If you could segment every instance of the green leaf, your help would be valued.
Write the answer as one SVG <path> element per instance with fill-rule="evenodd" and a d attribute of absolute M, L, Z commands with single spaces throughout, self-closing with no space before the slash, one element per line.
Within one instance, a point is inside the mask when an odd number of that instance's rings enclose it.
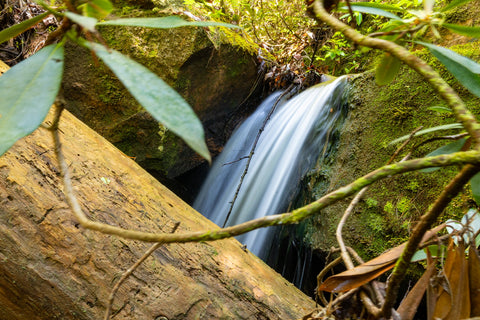
<path fill-rule="evenodd" d="M 97 24 L 98 20 L 95 18 L 79 15 L 72 12 L 66 12 L 65 15 L 66 16 L 75 23 L 76 23 L 81 26 L 87 30 L 91 32 L 95 32 L 95 25 Z"/>
<path fill-rule="evenodd" d="M 93 17 L 97 19 L 103 19 L 108 16 L 109 13 L 113 10 L 113 6 L 111 2 L 108 0 L 94 0 L 83 4 L 79 6 L 85 16 L 89 17 Z"/>
<path fill-rule="evenodd" d="M 447 69 L 456 79 L 472 93 L 479 97 L 480 97 L 480 64 L 451 50 L 428 43 L 418 41 L 416 42 L 428 48 L 432 53 Z"/>
<path fill-rule="evenodd" d="M 378 67 L 377 65 L 375 78 L 378 85 L 384 85 L 390 83 L 394 79 L 397 74 L 399 70 L 401 65 L 401 61 L 396 58 L 389 53 L 385 53 Z"/>
<path fill-rule="evenodd" d="M 418 132 L 414 134 L 415 137 L 420 136 L 425 134 L 443 130 L 460 129 L 464 128 L 463 127 L 460 123 L 452 123 L 454 124 L 450 124 L 433 127 L 418 131 Z M 389 143 L 389 145 L 393 145 L 402 142 L 406 140 L 410 137 L 410 133 L 394 140 Z"/>
<path fill-rule="evenodd" d="M 356 2 L 351 6 L 361 7 L 365 7 L 381 9 L 388 11 L 399 12 L 403 12 L 406 10 L 402 8 L 394 5 L 371 2 Z M 346 8 L 348 10 L 348 6 L 343 6 L 342 9 Z"/>
<path fill-rule="evenodd" d="M 465 143 L 467 139 L 468 138 L 463 138 L 456 141 L 443 146 L 426 155 L 426 157 L 436 156 L 438 155 L 449 154 L 457 152 L 461 150 Z M 441 168 L 439 167 L 433 167 L 431 168 L 427 168 L 419 170 L 420 172 L 427 173 L 435 171 Z"/>
<path fill-rule="evenodd" d="M 441 257 L 443 253 L 446 249 L 446 246 L 432 245 L 420 250 L 419 250 L 412 256 L 411 261 L 412 262 L 416 262 L 424 260 L 428 259 L 427 258 L 426 250 L 429 250 L 432 257 Z"/>
<path fill-rule="evenodd" d="M 480 27 L 474 27 L 464 26 L 453 24 L 444 23 L 442 26 L 458 34 L 459 34 L 472 37 L 480 37 Z"/>
<path fill-rule="evenodd" d="M 54 44 L 44 48 L 27 59 L 16 65 L 5 73 L 0 78 L 0 122 L 0 155 L 4 154 L 17 140 L 31 133 L 42 123 L 55 99 L 59 90 L 62 77 L 64 60 L 63 53 L 63 46 Z"/>
<path fill-rule="evenodd" d="M 441 12 L 444 12 L 452 9 L 456 7 L 464 4 L 473 0 L 454 0 L 451 2 L 446 6 L 441 9 Z"/>
<path fill-rule="evenodd" d="M 438 112 L 439 113 L 453 113 L 451 109 L 447 107 L 441 106 L 431 106 L 433 107 L 428 107 L 427 109 Z"/>
<path fill-rule="evenodd" d="M 400 20 L 400 17 L 390 12 L 374 7 L 359 6 L 356 2 L 355 5 L 351 5 L 352 10 L 358 12 L 366 13 L 375 15 L 382 16 L 397 20 Z M 340 11 L 347 11 L 348 7 L 344 6 L 337 9 Z"/>
<path fill-rule="evenodd" d="M 167 16 L 169 17 L 151 18 L 131 18 L 112 20 L 106 21 L 97 24 L 100 25 L 117 25 L 137 27 L 158 28 L 162 29 L 175 28 L 187 26 L 191 26 L 206 27 L 212 26 L 213 27 L 218 26 L 234 28 L 240 28 L 239 26 L 231 24 L 225 23 L 216 22 L 208 21 L 188 21 L 184 20 L 179 17 L 175 16 Z"/>
<path fill-rule="evenodd" d="M 0 44 L 12 38 L 13 38 L 34 26 L 41 21 L 47 16 L 51 14 L 48 12 L 46 12 L 41 14 L 30 19 L 24 21 L 18 24 L 16 24 L 8 28 L 1 31 L 0 32 Z"/>
<path fill-rule="evenodd" d="M 166 127 L 179 136 L 194 150 L 209 161 L 212 161 L 207 147 L 206 146 L 202 124 L 186 101 L 174 90 L 155 74 L 140 64 L 112 49 L 108 49 L 103 46 L 96 43 L 87 42 L 83 43 L 92 50 L 114 73 L 135 98 L 152 116 Z"/>
<path fill-rule="evenodd" d="M 479 203 L 480 205 L 480 173 L 477 173 L 470 181 L 472 192 L 473 197 L 478 206 Z"/>

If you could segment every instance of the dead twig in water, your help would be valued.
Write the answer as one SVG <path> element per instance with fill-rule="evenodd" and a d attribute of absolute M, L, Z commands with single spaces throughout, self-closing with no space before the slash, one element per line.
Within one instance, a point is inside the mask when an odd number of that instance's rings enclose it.
<path fill-rule="evenodd" d="M 234 197 L 230 203 L 230 207 L 222 227 L 225 227 L 228 221 L 239 193 L 245 177 L 247 173 L 256 148 L 258 142 L 261 135 L 264 130 L 267 123 L 270 119 L 278 104 L 283 98 L 285 96 L 293 89 L 294 85 L 295 84 L 291 84 L 277 99 L 273 105 L 259 130 L 255 139 L 252 147 L 248 156 L 240 158 L 243 159 L 248 158 L 245 168 L 241 177 L 235 193 Z"/>

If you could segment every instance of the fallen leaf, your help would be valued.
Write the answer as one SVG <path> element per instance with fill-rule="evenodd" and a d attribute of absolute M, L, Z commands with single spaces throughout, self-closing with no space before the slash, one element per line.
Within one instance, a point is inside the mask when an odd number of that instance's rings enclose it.
<path fill-rule="evenodd" d="M 476 317 L 480 316 L 480 258 L 477 251 L 475 247 L 470 246 L 469 253 L 468 267 L 469 275 L 470 294 L 471 304 L 471 310 L 470 317 Z"/>
<path fill-rule="evenodd" d="M 431 278 L 435 269 L 435 264 L 431 261 L 430 261 L 425 272 L 405 298 L 401 303 L 397 310 L 402 320 L 411 320 L 415 315 L 419 305 L 429 284 Z"/>
<path fill-rule="evenodd" d="M 453 240 L 450 240 L 449 246 L 448 246 L 444 269 L 445 276 L 448 281 L 448 288 L 440 287 L 439 290 L 439 295 L 433 317 L 435 319 L 456 320 L 469 318 L 470 312 L 470 303 L 469 292 L 468 271 L 468 267 L 465 255 L 465 246 L 463 242 L 461 242 L 457 245 L 454 244 Z"/>
<path fill-rule="evenodd" d="M 406 242 L 396 247 L 369 261 L 354 268 L 328 278 L 319 286 L 318 291 L 337 292 L 344 292 L 361 286 L 369 282 L 392 268 L 403 251 L 406 245 Z M 443 224 L 426 232 L 422 240 L 423 243 L 446 226 Z"/>

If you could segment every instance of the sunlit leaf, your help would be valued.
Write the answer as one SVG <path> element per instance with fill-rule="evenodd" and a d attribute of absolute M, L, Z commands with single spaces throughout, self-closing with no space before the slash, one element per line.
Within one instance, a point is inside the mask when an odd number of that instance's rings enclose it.
<path fill-rule="evenodd" d="M 458 6 L 462 5 L 471 1 L 473 0 L 454 0 L 440 10 L 443 12 L 444 12 L 452 9 Z"/>
<path fill-rule="evenodd" d="M 402 8 L 394 5 L 381 3 L 371 2 L 355 2 L 353 5 L 357 7 L 365 7 L 381 9 L 388 11 L 399 12 L 403 12 L 406 10 Z"/>
<path fill-rule="evenodd" d="M 397 75 L 401 65 L 401 61 L 387 52 L 385 52 L 383 57 L 380 63 L 376 69 L 375 80 L 378 85 L 384 85 L 390 83 L 395 77 Z"/>
<path fill-rule="evenodd" d="M 356 16 L 356 22 L 357 26 L 361 25 L 362 21 L 363 21 L 363 17 L 361 13 L 358 13 Z"/>
<path fill-rule="evenodd" d="M 223 27 L 236 28 L 240 28 L 239 26 L 231 24 L 218 22 L 208 21 L 188 21 L 184 20 L 177 16 L 167 16 L 169 17 L 149 18 L 129 18 L 113 20 L 105 21 L 97 24 L 100 25 L 117 25 L 137 27 L 158 28 L 163 29 L 183 27 L 187 26 L 210 27 L 208 26 L 216 27 L 220 26 Z"/>
<path fill-rule="evenodd" d="M 449 113 L 449 114 L 453 113 L 451 109 L 447 107 L 441 106 L 431 106 L 433 107 L 428 107 L 427 109 L 438 112 L 439 113 Z"/>
<path fill-rule="evenodd" d="M 96 25 L 98 21 L 96 18 L 84 16 L 71 12 L 66 12 L 65 15 L 71 20 L 84 28 L 89 31 L 94 32 L 95 30 L 95 25 Z"/>
<path fill-rule="evenodd" d="M 432 53 L 447 69 L 455 78 L 471 92 L 480 98 L 480 64 L 451 50 L 428 43 L 422 42 L 416 42 L 428 48 Z"/>
<path fill-rule="evenodd" d="M 114 73 L 135 98 L 154 118 L 180 137 L 194 150 L 209 161 L 211 161 L 210 155 L 205 142 L 202 124 L 186 101 L 173 89 L 155 74 L 143 66 L 118 52 L 112 49 L 108 49 L 101 45 L 88 42 L 84 44 L 89 47 Z"/>
<path fill-rule="evenodd" d="M 423 0 L 424 8 L 425 12 L 427 12 L 429 14 L 433 12 L 433 8 L 435 3 L 435 0 Z"/>
<path fill-rule="evenodd" d="M 10 39 L 15 37 L 20 34 L 34 26 L 44 19 L 44 18 L 50 14 L 49 12 L 46 12 L 27 20 L 23 21 L 20 23 L 14 25 L 1 31 L 0 32 L 0 44 Z"/>
<path fill-rule="evenodd" d="M 400 20 L 400 17 L 392 13 L 376 7 L 370 7 L 358 5 L 356 1 L 354 5 L 352 3 L 351 7 L 353 11 L 359 12 L 376 15 L 386 17 L 397 20 Z M 337 9 L 340 11 L 347 11 L 348 7 L 344 6 Z"/>
<path fill-rule="evenodd" d="M 465 143 L 467 139 L 468 138 L 463 138 L 456 141 L 443 146 L 426 155 L 426 157 L 436 156 L 445 154 L 449 154 L 457 152 L 461 150 Z M 431 168 L 427 168 L 419 170 L 421 172 L 427 173 L 435 171 L 441 168 L 437 167 L 433 167 Z"/>
<path fill-rule="evenodd" d="M 434 132 L 438 131 L 456 129 L 463 129 L 462 125 L 458 123 L 452 123 L 454 124 L 450 124 L 438 126 L 433 127 L 422 130 L 419 131 L 414 134 L 415 137 Z M 409 135 L 405 135 L 390 142 L 389 145 L 393 145 L 402 142 L 406 140 L 410 137 L 410 133 Z"/>
<path fill-rule="evenodd" d="M 95 19 L 103 19 L 108 16 L 109 13 L 113 10 L 113 6 L 111 2 L 108 0 L 91 0 L 79 6 L 85 16 L 97 18 Z"/>
<path fill-rule="evenodd" d="M 444 23 L 442 26 L 456 33 L 472 37 L 480 37 L 480 27 L 474 27 L 464 26 L 453 24 Z"/>
<path fill-rule="evenodd" d="M 64 57 L 63 56 L 63 46 L 53 44 L 42 49 L 27 59 L 16 65 L 0 77 L 0 155 L 4 154 L 17 140 L 33 132 L 42 122 L 46 116 L 57 95 L 62 77 Z"/>

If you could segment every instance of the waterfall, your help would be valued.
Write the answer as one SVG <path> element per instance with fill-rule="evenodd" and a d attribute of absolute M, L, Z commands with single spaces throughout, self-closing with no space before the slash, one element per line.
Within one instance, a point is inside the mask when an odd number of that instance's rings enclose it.
<path fill-rule="evenodd" d="M 320 155 L 324 154 L 332 132 L 341 114 L 344 103 L 343 92 L 347 82 L 346 77 L 342 77 L 312 87 L 289 99 L 284 98 L 281 92 L 273 93 L 258 107 L 256 111 L 237 128 L 221 153 L 216 159 L 192 207 L 220 226 L 229 226 L 265 216 L 282 212 L 287 209 L 303 176 L 312 168 Z M 253 231 L 237 237 L 251 251 L 264 260 L 267 258 L 273 236 L 272 227 Z M 227 215 L 244 171 L 251 150 L 257 135 L 272 107 L 277 102 L 275 110 L 260 136 L 253 156 L 230 215 L 227 220 Z"/>

